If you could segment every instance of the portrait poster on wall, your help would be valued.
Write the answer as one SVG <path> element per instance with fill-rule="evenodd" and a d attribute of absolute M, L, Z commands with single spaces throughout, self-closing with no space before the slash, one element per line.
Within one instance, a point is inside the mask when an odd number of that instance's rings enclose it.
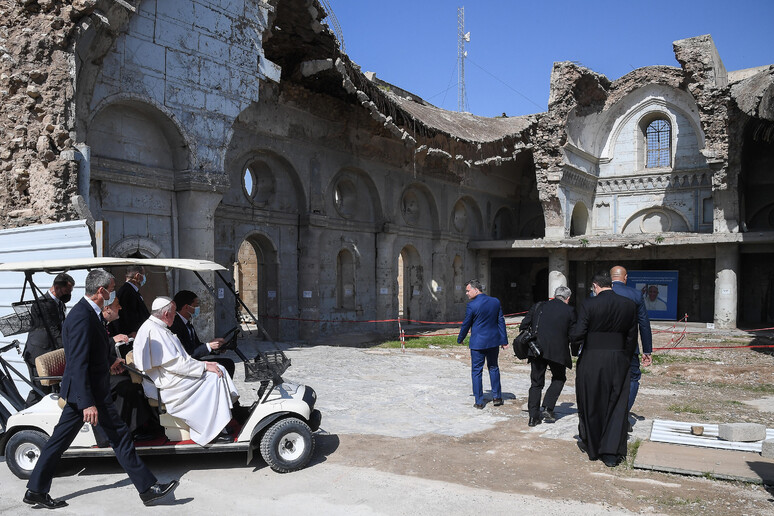
<path fill-rule="evenodd" d="M 678 277 L 678 271 L 628 271 L 627 284 L 642 293 L 644 302 L 651 320 L 676 320 L 677 311 Z"/>

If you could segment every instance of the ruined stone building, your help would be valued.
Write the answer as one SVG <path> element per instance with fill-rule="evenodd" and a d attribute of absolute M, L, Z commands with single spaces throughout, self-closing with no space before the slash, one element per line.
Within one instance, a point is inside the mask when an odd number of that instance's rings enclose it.
<path fill-rule="evenodd" d="M 105 253 L 112 256 L 194 257 L 214 260 L 230 268 L 244 301 L 259 315 L 272 338 L 310 340 L 337 332 L 395 333 L 394 324 L 354 324 L 335 321 L 395 319 L 458 321 L 464 312 L 464 282 L 478 276 L 509 312 L 522 311 L 563 283 L 584 297 L 592 273 L 617 262 L 636 270 L 678 270 L 678 313 L 726 327 L 774 320 L 774 66 L 727 72 L 709 35 L 673 43 L 679 67 L 655 66 L 638 69 L 614 81 L 570 62 L 553 65 L 548 112 L 519 117 L 487 118 L 439 109 L 359 68 L 340 49 L 318 0 L 0 0 L 0 84 L 2 108 L 0 215 L 3 227 L 85 218 L 103 221 Z M 154 292 L 197 286 L 192 278 L 153 274 L 147 288 Z M 228 324 L 233 310 L 225 305 L 213 312 L 207 295 L 201 298 L 218 331 Z"/>

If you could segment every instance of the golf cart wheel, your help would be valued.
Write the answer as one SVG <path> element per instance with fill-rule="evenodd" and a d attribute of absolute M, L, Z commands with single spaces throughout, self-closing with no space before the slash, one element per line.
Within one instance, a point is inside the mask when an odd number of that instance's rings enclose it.
<path fill-rule="evenodd" d="M 300 419 L 294 418 L 287 418 L 279 421 L 268 428 L 261 440 L 260 447 L 261 455 L 268 465 L 276 472 L 283 473 L 300 470 L 307 465 L 311 458 L 314 447 L 314 441 L 310 427 Z"/>
<path fill-rule="evenodd" d="M 41 454 L 41 452 L 49 438 L 45 433 L 34 430 L 22 430 L 15 434 L 8 440 L 5 453 L 5 460 L 11 472 L 19 478 L 24 479 L 29 478 Z"/>

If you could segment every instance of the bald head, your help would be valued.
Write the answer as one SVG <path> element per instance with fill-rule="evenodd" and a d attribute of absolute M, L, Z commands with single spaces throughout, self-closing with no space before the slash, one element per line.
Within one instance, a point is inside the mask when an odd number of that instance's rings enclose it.
<path fill-rule="evenodd" d="M 612 281 L 620 281 L 625 283 L 627 278 L 627 271 L 624 267 L 620 266 L 615 266 L 610 269 L 610 276 Z"/>

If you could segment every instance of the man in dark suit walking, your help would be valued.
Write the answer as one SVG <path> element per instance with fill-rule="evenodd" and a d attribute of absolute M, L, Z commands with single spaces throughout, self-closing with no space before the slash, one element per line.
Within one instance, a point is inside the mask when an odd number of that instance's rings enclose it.
<path fill-rule="evenodd" d="M 484 409 L 484 402 L 482 380 L 483 367 L 485 360 L 489 373 L 494 406 L 499 406 L 503 404 L 498 363 L 499 346 L 505 349 L 508 345 L 504 318 L 499 300 L 482 293 L 483 288 L 480 282 L 475 279 L 466 283 L 466 294 L 470 301 L 467 305 L 465 317 L 457 339 L 457 343 L 462 343 L 469 331 L 471 331 L 470 343 L 472 384 L 475 401 L 473 406 L 478 409 Z"/>
<path fill-rule="evenodd" d="M 115 281 L 112 275 L 101 269 L 89 271 L 85 283 L 85 296 L 72 309 L 63 326 L 63 339 L 66 361 L 60 392 L 66 403 L 59 421 L 42 451 L 29 480 L 23 502 L 33 505 L 38 505 L 51 509 L 67 506 L 66 501 L 51 499 L 49 492 L 57 462 L 75 438 L 85 423 L 101 427 L 113 448 L 117 459 L 132 481 L 145 505 L 155 505 L 177 487 L 177 480 L 161 485 L 137 455 L 126 424 L 121 420 L 112 402 L 109 379 L 111 365 L 108 358 L 110 342 L 101 319 L 101 311 L 104 304 L 113 302 Z"/>
<path fill-rule="evenodd" d="M 51 287 L 43 296 L 39 297 L 31 307 L 31 329 L 28 335 L 24 350 L 23 357 L 28 367 L 32 381 L 40 390 L 47 393 L 51 391 L 50 387 L 41 385 L 34 377 L 38 375 L 35 363 L 35 359 L 39 356 L 62 347 L 62 341 L 61 332 L 66 310 L 66 303 L 70 301 L 75 282 L 69 274 L 60 273 L 55 278 Z M 38 402 L 42 397 L 32 388 L 27 398 L 26 403 L 28 407 Z"/>
<path fill-rule="evenodd" d="M 602 459 L 607 466 L 615 467 L 627 454 L 628 402 L 630 383 L 629 365 L 636 346 L 636 305 L 633 301 L 613 292 L 609 273 L 605 271 L 594 276 L 592 283 L 592 290 L 595 296 L 584 301 L 579 310 L 577 323 L 573 335 L 573 351 L 577 353 L 576 344 L 582 342 L 576 373 L 576 395 L 579 418 L 579 437 L 591 460 Z"/>
<path fill-rule="evenodd" d="M 235 367 L 233 360 L 225 357 L 212 357 L 226 342 L 223 338 L 217 338 L 207 343 L 203 343 L 199 338 L 192 322 L 199 314 L 199 298 L 194 292 L 187 290 L 181 290 L 174 296 L 173 301 L 178 309 L 173 323 L 170 329 L 178 338 L 186 351 L 194 359 L 201 360 L 207 356 L 207 361 L 216 362 L 224 367 L 232 378 L 234 377 Z"/>
<path fill-rule="evenodd" d="M 531 366 L 531 384 L 528 397 L 529 420 L 528 425 L 533 427 L 541 423 L 544 411 L 546 422 L 555 420 L 554 408 L 566 380 L 566 369 L 572 367 L 570 352 L 570 337 L 576 322 L 576 313 L 574 308 L 568 305 L 572 290 L 565 286 L 560 286 L 555 289 L 554 299 L 534 305 L 521 322 L 520 331 L 528 328 L 537 322 L 537 336 L 536 343 L 541 353 L 538 357 L 530 354 L 529 359 Z M 546 393 L 541 407 L 540 402 L 547 368 L 551 369 L 551 383 Z"/>
<path fill-rule="evenodd" d="M 129 265 L 126 269 L 126 281 L 118 290 L 117 295 L 121 309 L 119 312 L 119 318 L 111 324 L 111 333 L 116 335 L 120 334 L 124 334 L 130 337 L 134 337 L 138 329 L 149 317 L 150 313 L 139 290 L 146 282 L 147 278 L 144 267 L 140 265 Z"/>
<path fill-rule="evenodd" d="M 649 367 L 652 362 L 652 333 L 647 309 L 641 292 L 626 285 L 628 275 L 626 269 L 621 266 L 614 266 L 610 271 L 613 292 L 633 300 L 637 306 L 637 320 L 642 348 L 642 366 Z M 630 383 L 630 392 L 628 402 L 628 410 L 631 411 L 639 389 L 639 383 L 641 376 L 639 352 L 639 346 L 637 346 L 630 365 L 631 378 Z"/>

